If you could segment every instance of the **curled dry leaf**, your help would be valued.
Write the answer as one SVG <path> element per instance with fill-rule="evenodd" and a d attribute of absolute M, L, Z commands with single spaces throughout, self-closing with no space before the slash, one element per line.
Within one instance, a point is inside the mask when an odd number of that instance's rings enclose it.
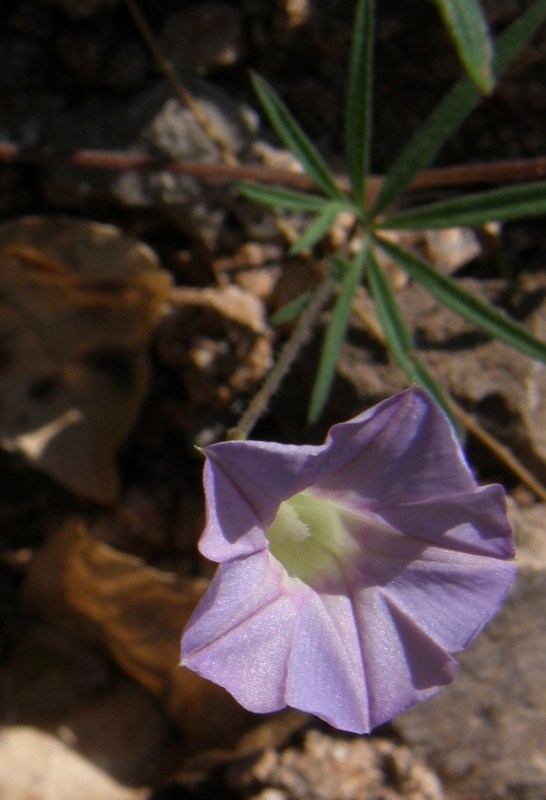
<path fill-rule="evenodd" d="M 124 669 L 152 693 L 165 695 L 168 684 L 179 661 L 179 636 L 181 627 L 198 600 L 206 583 L 200 580 L 183 582 L 172 575 L 145 565 L 141 559 L 124 553 L 88 536 L 81 528 L 65 561 L 62 583 L 69 604 L 86 617 L 98 623 L 106 637 L 111 652 Z"/>
<path fill-rule="evenodd" d="M 303 723 L 307 716 L 293 710 L 265 717 L 244 711 L 225 690 L 178 666 L 181 631 L 208 583 L 205 579 L 183 579 L 148 566 L 141 560 L 117 550 L 90 536 L 84 522 L 70 521 L 57 531 L 36 554 L 26 575 L 22 596 L 25 610 L 41 625 L 37 634 L 26 634 L 26 646 L 9 668 L 17 674 L 8 708 L 11 719 L 65 726 L 92 759 L 100 751 L 99 763 L 116 764 L 116 775 L 125 764 L 123 775 L 149 775 L 158 764 L 158 750 L 165 751 L 166 744 L 161 739 L 161 719 L 172 733 L 174 723 L 181 736 L 176 735 L 174 762 L 167 753 L 167 770 L 174 780 L 184 783 L 227 761 L 236 761 L 284 743 Z M 145 709 L 145 699 L 118 679 L 111 688 L 99 690 L 95 683 L 105 646 L 123 669 L 142 687 L 153 702 L 152 711 Z M 51 669 L 36 673 L 35 663 L 44 651 L 45 636 Z M 96 735 L 97 720 L 108 728 L 107 753 L 101 751 L 101 740 Z M 140 729 L 127 734 L 137 718 L 145 719 L 145 737 Z M 119 710 L 120 695 L 132 708 Z M 123 742 L 131 741 L 131 753 L 124 748 Z M 74 664 L 83 665 L 75 671 Z"/>
<path fill-rule="evenodd" d="M 0 440 L 3 447 L 20 452 L 36 466 L 69 489 L 101 502 L 113 501 L 118 487 L 115 457 L 116 450 L 133 425 L 148 384 L 148 340 L 170 290 L 170 276 L 159 268 L 157 258 L 149 248 L 122 235 L 118 229 L 108 225 L 63 219 L 25 218 L 0 225 Z"/>
<path fill-rule="evenodd" d="M 64 570 L 61 581 L 68 604 L 100 627 L 112 655 L 128 674 L 161 699 L 165 709 L 184 734 L 184 756 L 217 747 L 232 747 L 238 736 L 251 725 L 252 716 L 241 708 L 225 691 L 185 669 L 178 669 L 181 631 L 207 585 L 204 579 L 184 579 L 148 566 L 140 559 L 118 551 L 86 535 L 81 526 L 64 559 Z"/>

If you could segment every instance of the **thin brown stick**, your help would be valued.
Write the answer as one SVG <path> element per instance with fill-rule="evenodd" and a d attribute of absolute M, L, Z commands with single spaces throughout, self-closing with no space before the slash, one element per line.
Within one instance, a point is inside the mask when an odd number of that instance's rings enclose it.
<path fill-rule="evenodd" d="M 237 165 L 237 160 L 225 142 L 217 133 L 206 114 L 182 81 L 176 69 L 170 60 L 166 58 L 139 8 L 134 0 L 125 0 L 126 5 L 137 28 L 158 66 L 172 86 L 182 103 L 189 108 L 206 135 L 221 153 L 223 161 L 228 165 L 233 166 Z"/>
<path fill-rule="evenodd" d="M 25 148 L 13 143 L 0 143 L 0 161 L 15 163 L 32 163 L 40 165 L 60 164 L 76 166 L 85 169 L 105 171 L 123 171 L 132 170 L 142 172 L 163 171 L 195 177 L 207 183 L 232 183 L 240 181 L 252 181 L 261 183 L 278 185 L 303 191 L 311 191 L 317 188 L 308 177 L 300 173 L 277 170 L 256 166 L 218 164 L 175 160 L 132 153 L 83 149 L 72 151 L 60 151 L 51 147 Z"/>
<path fill-rule="evenodd" d="M 546 489 L 510 450 L 482 427 L 479 423 L 449 396 L 449 405 L 453 413 L 470 433 L 483 444 L 529 488 L 538 499 L 546 503 Z"/>
<path fill-rule="evenodd" d="M 426 189 L 455 187 L 465 185 L 488 184 L 492 185 L 519 182 L 530 182 L 546 177 L 546 157 L 536 157 L 534 158 L 492 162 L 481 164 L 469 164 L 445 167 L 424 171 L 414 179 L 410 187 L 413 192 Z"/>
<path fill-rule="evenodd" d="M 26 148 L 12 142 L 0 142 L 0 161 L 18 163 L 52 164 L 57 163 L 104 171 L 167 171 L 172 173 L 189 175 L 209 183 L 233 183 L 239 181 L 252 181 L 265 184 L 271 184 L 304 191 L 316 191 L 317 187 L 312 180 L 303 174 L 257 166 L 216 164 L 174 160 L 123 152 L 82 149 L 66 152 L 50 147 Z M 407 189 L 412 192 L 485 184 L 492 185 L 516 182 L 531 182 L 546 177 L 546 157 L 539 157 L 525 160 L 499 161 L 486 164 L 464 165 L 428 170 L 421 173 Z M 385 181 L 382 177 L 372 176 L 367 183 L 370 196 L 376 195 Z M 349 180 L 344 176 L 337 179 L 340 189 L 349 190 Z"/>
<path fill-rule="evenodd" d="M 475 418 L 465 411 L 442 386 L 447 403 L 453 416 L 457 418 L 468 432 L 488 448 L 495 456 L 501 462 L 529 488 L 538 499 L 546 502 L 546 489 L 518 458 L 512 453 L 510 449 L 501 443 L 478 423 Z M 353 312 L 362 320 L 374 337 L 385 346 L 385 341 L 382 329 L 377 321 L 370 318 L 357 303 L 353 303 Z M 434 373 L 427 362 L 426 367 L 429 372 Z M 418 356 L 423 360 L 422 353 Z"/>

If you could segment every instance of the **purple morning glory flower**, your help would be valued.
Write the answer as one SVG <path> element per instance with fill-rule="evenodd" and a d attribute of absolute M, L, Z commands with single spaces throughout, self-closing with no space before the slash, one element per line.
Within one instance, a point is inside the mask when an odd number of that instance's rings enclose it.
<path fill-rule="evenodd" d="M 199 545 L 204 556 L 220 564 L 211 585 L 195 611 L 182 640 L 182 664 L 228 689 L 242 705 L 253 712 L 270 712 L 289 706 L 312 713 L 341 729 L 364 733 L 427 698 L 453 679 L 457 666 L 451 654 L 465 648 L 498 610 L 514 577 L 513 546 L 501 486 L 477 487 L 446 416 L 423 390 L 411 389 L 385 401 L 352 420 L 334 426 L 323 446 L 294 446 L 252 441 L 218 443 L 206 448 L 205 484 L 208 520 Z"/>

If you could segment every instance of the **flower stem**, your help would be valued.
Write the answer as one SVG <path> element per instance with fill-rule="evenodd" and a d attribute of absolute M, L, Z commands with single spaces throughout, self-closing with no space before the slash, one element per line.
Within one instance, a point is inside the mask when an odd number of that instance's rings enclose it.
<path fill-rule="evenodd" d="M 236 426 L 228 431 L 227 438 L 231 440 L 241 440 L 246 439 L 258 420 L 266 410 L 270 401 L 301 350 L 309 340 L 314 326 L 322 310 L 332 294 L 335 286 L 335 280 L 327 277 L 317 288 L 311 301 L 299 318 L 289 339 L 285 344 L 275 365 L 266 378 L 262 386 L 252 400 Z"/>

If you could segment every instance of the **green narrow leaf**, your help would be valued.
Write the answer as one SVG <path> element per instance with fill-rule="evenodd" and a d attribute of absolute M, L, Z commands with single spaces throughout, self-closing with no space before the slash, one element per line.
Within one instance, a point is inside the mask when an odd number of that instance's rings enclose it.
<path fill-rule="evenodd" d="M 327 204 L 313 221 L 309 225 L 295 243 L 291 246 L 290 251 L 293 254 L 298 254 L 314 246 L 327 232 L 333 224 L 338 214 L 349 207 L 346 203 L 341 203 L 336 201 L 332 201 Z"/>
<path fill-rule="evenodd" d="M 383 221 L 380 227 L 384 229 L 412 229 L 417 230 L 445 228 L 455 226 L 472 226 L 481 225 L 491 221 L 503 222 L 542 214 L 546 214 L 546 182 L 508 187 L 456 198 L 420 207 L 396 214 Z"/>
<path fill-rule="evenodd" d="M 399 308 L 387 279 L 381 269 L 371 248 L 369 249 L 367 261 L 367 278 L 372 297 L 389 346 L 396 361 L 407 374 L 406 361 L 410 361 L 413 353 L 413 342 L 409 332 L 403 323 Z"/>
<path fill-rule="evenodd" d="M 298 317 L 302 311 L 306 308 L 310 301 L 313 293 L 311 290 L 307 290 L 299 295 L 291 301 L 284 305 L 270 316 L 269 321 L 272 325 L 278 326 L 290 322 Z"/>
<path fill-rule="evenodd" d="M 266 81 L 255 73 L 252 78 L 255 90 L 274 128 L 286 147 L 291 150 L 303 167 L 305 171 L 328 196 L 335 199 L 341 199 L 345 196 L 337 186 L 333 176 L 326 163 L 314 145 L 299 125 L 286 106 Z"/>
<path fill-rule="evenodd" d="M 345 147 L 348 171 L 351 181 L 355 202 L 361 208 L 364 203 L 365 184 L 369 171 L 369 157 L 372 109 L 371 96 L 372 92 L 374 17 L 374 0 L 358 0 L 353 30 L 346 103 L 345 124 Z"/>
<path fill-rule="evenodd" d="M 263 204 L 269 206 L 297 211 L 321 211 L 329 201 L 324 197 L 291 190 L 252 183 L 242 183 L 236 185 L 236 189 L 246 198 Z"/>
<path fill-rule="evenodd" d="M 327 400 L 335 374 L 339 356 L 339 352 L 348 326 L 356 289 L 361 279 L 364 267 L 366 247 L 363 247 L 350 264 L 345 264 L 345 269 L 341 279 L 341 288 L 335 303 L 331 319 L 324 338 L 319 365 L 313 388 L 308 415 L 308 420 L 311 424 L 316 421 L 321 413 Z"/>
<path fill-rule="evenodd" d="M 492 91 L 494 81 L 492 67 L 492 45 L 486 20 L 482 11 L 479 0 L 434 0 L 439 12 L 448 28 L 456 46 L 459 56 L 469 75 L 480 91 L 487 94 Z"/>
<path fill-rule="evenodd" d="M 331 260 L 330 265 L 330 272 L 333 278 L 337 283 L 341 282 L 348 271 L 352 268 L 352 264 L 343 257 L 338 255 L 334 255 Z"/>
<path fill-rule="evenodd" d="M 375 237 L 379 246 L 391 256 L 402 269 L 447 307 L 491 336 L 504 342 L 519 351 L 541 361 L 546 361 L 546 343 L 539 340 L 503 313 L 469 293 L 454 281 L 435 271 L 431 265 L 409 252 L 379 237 Z"/>
<path fill-rule="evenodd" d="M 377 215 L 389 205 L 433 159 L 444 144 L 462 123 L 476 105 L 480 99 L 480 94 L 469 78 L 463 78 L 448 93 L 416 132 L 397 158 L 389 171 L 385 182 L 372 210 L 371 215 Z M 500 75 L 543 20 L 546 13 L 546 0 L 539 0 L 512 24 L 499 39 L 496 47 L 494 60 L 496 76 Z"/>
<path fill-rule="evenodd" d="M 449 405 L 440 386 L 427 370 L 415 352 L 412 338 L 404 322 L 393 292 L 370 247 L 367 262 L 367 271 L 368 283 L 377 313 L 385 335 L 386 344 L 395 361 L 404 373 L 410 382 L 417 383 L 429 392 L 449 416 Z M 452 417 L 452 421 L 455 426 L 455 421 Z"/>

